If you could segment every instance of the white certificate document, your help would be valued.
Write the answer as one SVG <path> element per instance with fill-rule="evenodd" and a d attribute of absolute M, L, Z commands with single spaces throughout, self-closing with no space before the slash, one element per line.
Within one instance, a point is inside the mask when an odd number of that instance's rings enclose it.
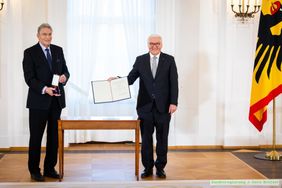
<path fill-rule="evenodd" d="M 59 80 L 60 76 L 58 75 L 53 75 L 52 84 L 52 86 L 58 86 L 59 82 Z"/>
<path fill-rule="evenodd" d="M 131 98 L 131 95 L 128 83 L 127 77 L 123 77 L 121 78 L 115 79 L 111 81 L 104 80 L 94 81 L 91 82 L 93 94 L 94 103 L 98 103 L 113 102 L 121 100 L 123 100 Z"/>

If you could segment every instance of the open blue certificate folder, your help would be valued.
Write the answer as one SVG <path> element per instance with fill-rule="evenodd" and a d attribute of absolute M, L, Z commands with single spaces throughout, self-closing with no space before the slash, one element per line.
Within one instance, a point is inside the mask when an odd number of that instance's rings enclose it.
<path fill-rule="evenodd" d="M 110 81 L 105 80 L 91 81 L 93 96 L 94 102 L 95 104 L 100 103 L 113 102 L 127 99 L 131 98 L 131 95 L 128 83 L 127 77 L 124 77 L 116 79 Z"/>

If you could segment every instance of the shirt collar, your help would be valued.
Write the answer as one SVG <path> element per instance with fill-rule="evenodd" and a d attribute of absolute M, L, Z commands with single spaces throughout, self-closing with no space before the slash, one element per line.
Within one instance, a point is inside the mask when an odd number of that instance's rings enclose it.
<path fill-rule="evenodd" d="M 150 53 L 148 54 L 150 54 L 150 58 L 153 58 L 154 56 L 157 57 L 158 60 L 160 56 L 160 52 L 158 55 L 154 55 Z"/>
<path fill-rule="evenodd" d="M 49 49 L 50 52 L 50 46 L 47 47 L 47 48 L 44 46 L 39 42 L 39 44 L 44 52 L 45 52 L 45 49 Z"/>

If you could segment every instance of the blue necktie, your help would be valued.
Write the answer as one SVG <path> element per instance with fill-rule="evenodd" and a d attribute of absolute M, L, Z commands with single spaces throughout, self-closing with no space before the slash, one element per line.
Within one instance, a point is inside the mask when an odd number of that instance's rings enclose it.
<path fill-rule="evenodd" d="M 52 69 L 52 59 L 48 48 L 45 49 L 47 56 L 47 60 L 51 71 Z"/>

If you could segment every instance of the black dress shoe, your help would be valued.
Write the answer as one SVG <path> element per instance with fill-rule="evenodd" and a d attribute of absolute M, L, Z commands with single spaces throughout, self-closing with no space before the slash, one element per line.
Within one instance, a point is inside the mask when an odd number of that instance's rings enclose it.
<path fill-rule="evenodd" d="M 41 176 L 43 175 L 39 172 L 40 173 L 31 173 L 31 179 L 35 180 L 36 181 L 41 182 L 45 181 L 44 176 Z"/>
<path fill-rule="evenodd" d="M 56 170 L 53 170 L 49 171 L 44 171 L 44 176 L 57 179 L 60 179 L 60 175 L 58 174 Z"/>
<path fill-rule="evenodd" d="M 153 170 L 151 169 L 148 170 L 146 169 L 142 172 L 141 177 L 142 178 L 146 178 L 152 176 L 153 172 Z"/>
<path fill-rule="evenodd" d="M 162 169 L 157 169 L 156 174 L 159 178 L 166 178 L 166 174 L 164 170 Z"/>

